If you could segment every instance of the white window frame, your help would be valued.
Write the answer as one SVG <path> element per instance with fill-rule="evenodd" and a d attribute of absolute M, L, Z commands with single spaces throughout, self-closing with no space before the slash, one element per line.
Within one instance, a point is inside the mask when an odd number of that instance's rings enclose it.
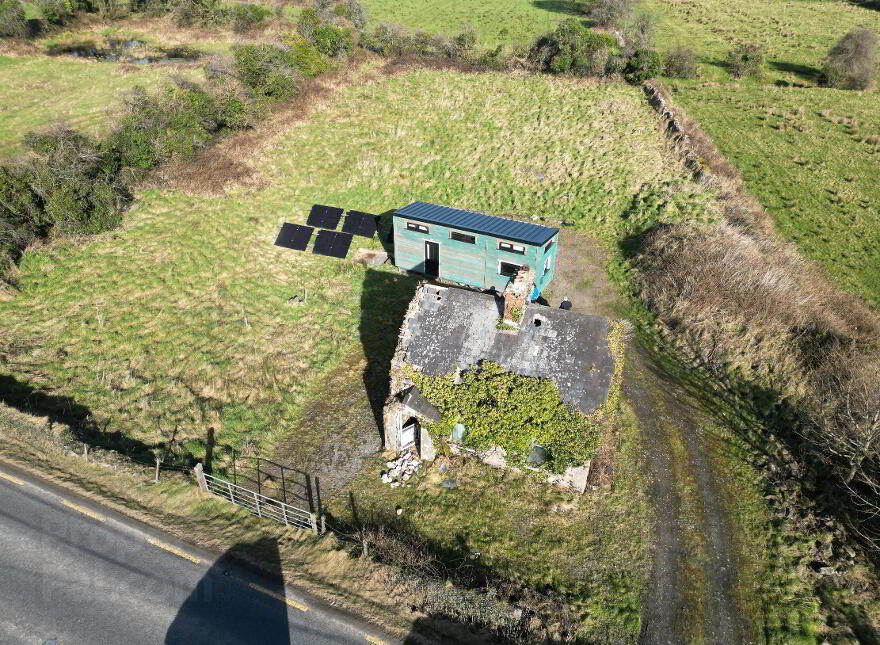
<path fill-rule="evenodd" d="M 521 255 L 525 255 L 526 251 L 526 247 L 523 245 L 518 245 L 511 242 L 503 241 L 499 240 L 497 244 L 498 250 L 503 251 L 514 254 Z M 512 248 L 502 248 L 502 245 L 507 245 Z M 520 249 L 522 250 L 515 250 Z"/>
<path fill-rule="evenodd" d="M 554 238 L 547 242 L 547 243 L 544 247 L 544 251 L 543 249 L 544 254 L 548 253 L 555 243 L 555 238 Z"/>
<path fill-rule="evenodd" d="M 475 234 L 465 232 L 456 230 L 449 230 L 449 240 L 456 241 L 461 243 L 470 244 L 476 244 L 477 238 Z M 470 237 L 473 241 L 458 240 L 453 238 L 453 234 L 456 234 Z"/>
<path fill-rule="evenodd" d="M 512 278 L 517 274 L 515 274 L 512 276 L 505 274 L 501 272 L 501 265 L 506 264 L 514 266 L 521 268 L 526 265 L 507 261 L 503 260 L 498 260 L 498 275 L 503 277 Z"/>
<path fill-rule="evenodd" d="M 430 226 L 417 222 L 410 221 L 406 221 L 406 231 L 416 232 L 424 234 L 430 234 Z"/>
<path fill-rule="evenodd" d="M 553 256 L 549 256 L 545 259 L 544 266 L 544 274 L 545 274 L 549 272 L 552 265 L 552 262 Z"/>

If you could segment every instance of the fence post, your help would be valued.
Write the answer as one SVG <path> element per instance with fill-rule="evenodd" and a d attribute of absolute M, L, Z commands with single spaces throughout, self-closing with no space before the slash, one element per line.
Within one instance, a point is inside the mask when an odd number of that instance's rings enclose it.
<path fill-rule="evenodd" d="M 196 464 L 193 470 L 197 480 L 200 490 L 205 493 L 209 492 L 203 470 L 203 466 L 201 462 Z"/>
<path fill-rule="evenodd" d="M 281 506 L 283 519 L 286 526 L 289 526 L 289 522 L 287 516 L 287 510 L 286 512 L 287 504 L 282 502 Z"/>
<path fill-rule="evenodd" d="M 256 510 L 259 517 L 263 517 L 262 516 L 260 507 L 259 496 L 258 494 L 254 492 L 255 503 L 256 505 Z"/>
<path fill-rule="evenodd" d="M 234 497 L 234 495 L 232 485 L 230 482 L 227 482 L 227 486 L 230 497 L 230 501 L 234 504 L 236 503 Z"/>
<path fill-rule="evenodd" d="M 321 514 L 321 535 L 324 535 L 326 532 L 326 517 L 322 512 Z"/>
<path fill-rule="evenodd" d="M 317 516 L 314 512 L 309 514 L 310 522 L 312 530 L 315 535 L 319 535 L 319 532 L 317 520 Z"/>

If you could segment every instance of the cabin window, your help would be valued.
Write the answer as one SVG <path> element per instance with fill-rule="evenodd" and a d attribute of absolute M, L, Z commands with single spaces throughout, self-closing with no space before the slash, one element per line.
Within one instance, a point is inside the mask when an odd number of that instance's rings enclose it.
<path fill-rule="evenodd" d="M 462 233 L 455 231 L 450 231 L 450 239 L 471 244 L 475 244 L 476 240 L 475 236 Z"/>
<path fill-rule="evenodd" d="M 550 240 L 546 245 L 544 248 L 544 253 L 546 254 L 551 249 L 554 244 L 554 240 Z"/>
<path fill-rule="evenodd" d="M 429 234 L 429 227 L 424 225 L 412 222 L 407 222 L 406 226 L 407 230 L 422 233 Z"/>
<path fill-rule="evenodd" d="M 517 273 L 521 267 L 521 265 L 501 261 L 499 264 L 499 275 L 507 277 L 515 277 Z"/>
<path fill-rule="evenodd" d="M 551 257 L 547 257 L 544 264 L 544 271 L 545 275 L 550 269 L 552 264 L 552 255 Z"/>
<path fill-rule="evenodd" d="M 518 254 L 525 255 L 525 246 L 518 245 L 506 242 L 498 242 L 498 248 L 505 251 Z"/>

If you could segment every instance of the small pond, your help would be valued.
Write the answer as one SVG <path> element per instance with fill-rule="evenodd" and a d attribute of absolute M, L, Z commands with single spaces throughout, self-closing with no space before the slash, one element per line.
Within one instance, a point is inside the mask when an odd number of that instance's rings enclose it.
<path fill-rule="evenodd" d="M 187 63 L 198 60 L 202 53 L 187 46 L 178 46 L 166 48 L 159 48 L 148 46 L 146 42 L 135 39 L 124 40 L 118 39 L 107 39 L 105 47 L 100 47 L 92 41 L 60 44 L 49 46 L 47 54 L 52 55 L 70 55 L 83 58 L 87 58 L 103 62 L 119 62 L 139 65 L 152 64 Z"/>

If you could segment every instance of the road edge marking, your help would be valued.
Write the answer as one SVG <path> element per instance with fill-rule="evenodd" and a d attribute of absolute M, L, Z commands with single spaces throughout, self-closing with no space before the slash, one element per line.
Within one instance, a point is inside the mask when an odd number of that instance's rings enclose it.
<path fill-rule="evenodd" d="M 249 587 L 259 592 L 271 597 L 299 610 L 304 612 L 308 611 L 308 607 L 296 601 L 290 599 L 283 595 L 261 586 L 255 583 L 248 583 Z"/>
<path fill-rule="evenodd" d="M 202 559 L 196 556 L 194 556 L 172 545 L 150 537 L 145 540 L 150 544 L 169 552 L 179 557 L 190 561 L 196 564 L 202 564 Z"/>
<path fill-rule="evenodd" d="M 107 519 L 105 517 L 82 506 L 73 503 L 67 500 L 62 500 L 63 505 L 91 518 L 101 522 L 103 522 Z"/>
<path fill-rule="evenodd" d="M 23 486 L 25 483 L 24 481 L 18 478 L 8 474 L 0 472 L 0 478 L 11 482 L 17 485 Z"/>

